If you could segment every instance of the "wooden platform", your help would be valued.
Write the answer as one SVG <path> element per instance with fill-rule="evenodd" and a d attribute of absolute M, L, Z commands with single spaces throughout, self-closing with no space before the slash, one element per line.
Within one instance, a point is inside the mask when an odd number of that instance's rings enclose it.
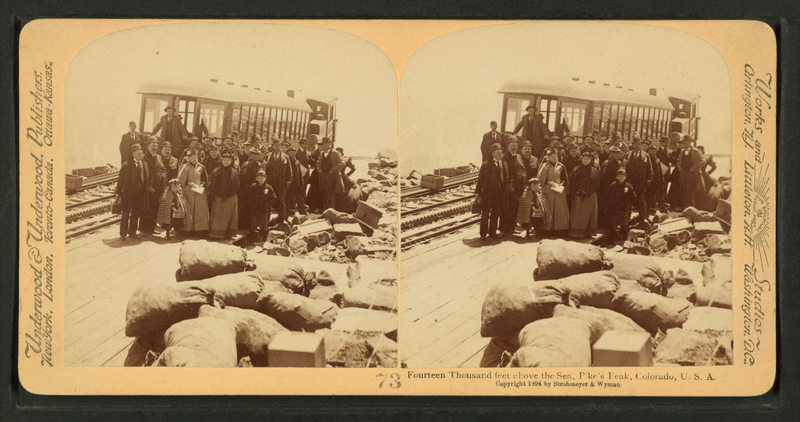
<path fill-rule="evenodd" d="M 493 240 L 481 241 L 479 237 L 479 227 L 475 225 L 441 240 L 417 247 L 402 254 L 401 285 L 401 316 L 400 351 L 401 359 L 410 368 L 435 368 L 478 367 L 489 338 L 480 337 L 480 314 L 483 301 L 488 291 L 498 280 L 510 277 L 532 279 L 532 271 L 536 264 L 536 250 L 539 242 L 527 242 L 519 234 L 511 240 Z"/>
<path fill-rule="evenodd" d="M 122 242 L 119 236 L 119 225 L 114 225 L 100 230 L 85 237 L 74 240 L 66 245 L 65 340 L 64 366 L 123 366 L 127 351 L 134 339 L 125 336 L 125 312 L 128 301 L 133 291 L 142 283 L 160 279 L 174 280 L 181 242 L 172 238 L 167 242 L 162 236 Z"/>

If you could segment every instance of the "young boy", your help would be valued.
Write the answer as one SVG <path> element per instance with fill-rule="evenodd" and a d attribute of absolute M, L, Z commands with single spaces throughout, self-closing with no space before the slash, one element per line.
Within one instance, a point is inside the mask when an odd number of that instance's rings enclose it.
<path fill-rule="evenodd" d="M 618 240 L 626 240 L 628 235 L 628 222 L 630 218 L 630 206 L 636 202 L 637 196 L 631 184 L 626 182 L 626 169 L 620 168 L 616 174 L 616 179 L 611 185 L 608 192 L 609 199 L 608 200 L 609 226 L 610 230 L 608 234 L 607 242 L 612 243 Z M 617 240 L 617 230 L 618 226 L 620 238 Z"/>
<path fill-rule="evenodd" d="M 192 219 L 192 214 L 188 212 L 188 202 L 180 185 L 179 179 L 173 179 L 168 182 L 169 188 L 165 190 L 159 202 L 159 207 L 157 221 L 165 231 L 165 238 L 170 240 L 170 230 L 175 227 L 175 237 L 178 238 L 179 229 L 186 224 L 190 224 Z"/>
<path fill-rule="evenodd" d="M 266 235 L 268 231 L 268 225 L 271 213 L 271 208 L 277 199 L 276 193 L 270 184 L 266 183 L 266 172 L 263 170 L 258 170 L 256 177 L 256 182 L 252 183 L 247 191 L 245 200 L 248 205 L 247 209 L 249 214 L 251 241 L 257 241 L 266 240 Z"/>
<path fill-rule="evenodd" d="M 533 228 L 537 236 L 540 231 L 542 226 L 553 219 L 547 200 L 543 193 L 540 180 L 534 177 L 529 180 L 520 200 L 518 211 L 517 221 L 526 231 L 525 240 L 530 239 Z"/>

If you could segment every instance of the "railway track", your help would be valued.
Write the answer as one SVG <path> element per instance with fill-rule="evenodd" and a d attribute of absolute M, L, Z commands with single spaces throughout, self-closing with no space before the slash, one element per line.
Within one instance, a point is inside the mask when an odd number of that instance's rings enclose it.
<path fill-rule="evenodd" d="M 68 241 L 78 237 L 95 231 L 110 226 L 115 225 L 120 223 L 120 216 L 116 215 L 101 215 L 103 216 L 96 217 L 71 226 L 67 226 L 66 240 Z"/>
<path fill-rule="evenodd" d="M 420 187 L 412 187 L 401 189 L 400 195 L 402 200 L 403 199 L 422 197 L 445 190 L 468 184 L 477 182 L 478 176 L 478 172 L 473 172 L 445 179 L 442 189 L 437 190 Z"/>
<path fill-rule="evenodd" d="M 117 171 L 96 176 L 90 177 L 83 179 L 81 186 L 77 188 L 73 189 L 66 188 L 66 192 L 69 194 L 75 193 L 83 191 L 100 186 L 106 185 L 114 183 L 118 180 L 119 176 L 119 172 Z"/>

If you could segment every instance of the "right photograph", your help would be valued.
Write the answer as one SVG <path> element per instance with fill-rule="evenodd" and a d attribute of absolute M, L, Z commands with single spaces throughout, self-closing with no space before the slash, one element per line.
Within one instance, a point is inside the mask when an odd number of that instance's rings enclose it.
<path fill-rule="evenodd" d="M 406 368 L 714 366 L 734 364 L 733 344 L 731 206 L 731 176 L 732 103 L 730 71 L 721 54 L 708 42 L 682 31 L 649 24 L 627 23 L 558 23 L 497 24 L 451 32 L 427 43 L 410 58 L 403 71 L 400 92 L 399 211 L 401 215 L 400 314 L 400 361 Z"/>

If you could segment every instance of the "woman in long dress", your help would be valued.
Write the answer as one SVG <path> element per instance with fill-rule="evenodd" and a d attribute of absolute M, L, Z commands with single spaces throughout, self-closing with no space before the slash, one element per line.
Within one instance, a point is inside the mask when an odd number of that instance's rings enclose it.
<path fill-rule="evenodd" d="M 226 151 L 222 156 L 222 165 L 214 170 L 211 176 L 209 186 L 209 193 L 212 199 L 213 203 L 211 211 L 211 216 L 209 237 L 218 239 L 227 238 L 236 234 L 238 227 L 238 197 L 240 181 L 238 172 L 233 166 L 233 153 Z"/>
<path fill-rule="evenodd" d="M 554 148 L 550 148 L 545 151 L 546 161 L 539 166 L 538 178 L 543 188 L 544 194 L 551 207 L 553 215 L 553 220 L 543 225 L 542 232 L 548 232 L 552 230 L 561 231 L 569 229 L 569 211 L 567 203 L 567 199 L 568 177 L 565 166 L 559 162 L 559 157 L 558 150 Z"/>
<path fill-rule="evenodd" d="M 598 226 L 598 209 L 597 194 L 599 183 L 599 173 L 593 164 L 593 155 L 587 150 L 582 153 L 581 159 L 581 163 L 575 167 L 570 175 L 570 191 L 573 195 L 569 237 L 580 238 L 594 234 Z"/>
<path fill-rule="evenodd" d="M 208 175 L 204 166 L 200 164 L 197 150 L 191 149 L 187 156 L 187 163 L 182 166 L 178 177 L 188 203 L 188 207 L 187 212 L 192 214 L 191 223 L 185 225 L 184 230 L 187 234 L 204 235 L 209 228 L 209 214 L 207 198 L 205 189 L 208 184 Z"/>

